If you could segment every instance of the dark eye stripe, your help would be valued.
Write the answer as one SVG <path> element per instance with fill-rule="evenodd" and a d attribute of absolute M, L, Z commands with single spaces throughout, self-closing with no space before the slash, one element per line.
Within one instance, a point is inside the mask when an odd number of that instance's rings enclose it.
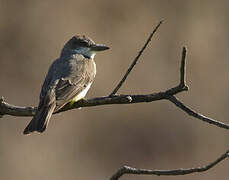
<path fill-rule="evenodd" d="M 94 43 L 93 41 L 88 38 L 87 38 L 84 36 L 75 36 L 71 39 L 73 44 L 79 46 L 87 47 L 91 47 Z"/>
<path fill-rule="evenodd" d="M 84 57 L 88 59 L 92 59 L 90 57 L 84 54 L 83 55 Z"/>
<path fill-rule="evenodd" d="M 81 41 L 77 43 L 83 46 L 88 47 L 90 44 L 89 43 L 84 41 Z"/>

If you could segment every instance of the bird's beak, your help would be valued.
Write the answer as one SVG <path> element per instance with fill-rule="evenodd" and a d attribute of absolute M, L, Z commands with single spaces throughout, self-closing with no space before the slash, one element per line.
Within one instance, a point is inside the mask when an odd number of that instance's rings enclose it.
<path fill-rule="evenodd" d="M 109 47 L 102 44 L 96 44 L 92 46 L 91 49 L 93 51 L 102 51 L 110 49 Z"/>

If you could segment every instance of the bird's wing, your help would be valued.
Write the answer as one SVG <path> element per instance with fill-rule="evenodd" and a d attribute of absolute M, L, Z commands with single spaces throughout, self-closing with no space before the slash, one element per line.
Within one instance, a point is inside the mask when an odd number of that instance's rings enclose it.
<path fill-rule="evenodd" d="M 58 58 L 57 61 L 56 59 L 50 67 L 47 75 L 46 76 L 45 80 L 42 86 L 42 88 L 40 94 L 40 101 L 41 101 L 46 97 L 47 93 L 50 89 L 53 89 L 56 83 L 56 82 L 55 78 L 52 77 L 56 77 L 56 75 L 57 77 L 56 72 L 58 72 L 58 68 L 59 60 Z"/>
<path fill-rule="evenodd" d="M 73 67 L 73 72 L 71 72 L 68 76 L 64 78 L 60 78 L 58 84 L 57 84 L 55 89 L 56 99 L 56 106 L 57 104 L 55 111 L 59 110 L 62 107 L 67 103 L 69 102 L 87 87 L 93 81 L 95 74 L 94 75 L 92 70 L 91 74 L 89 70 L 88 72 L 88 64 L 83 61 L 80 62 L 79 61 L 74 69 Z M 84 60 L 87 61 L 92 61 L 90 60 Z M 89 63 L 93 63 L 94 62 L 89 62 Z"/>
<path fill-rule="evenodd" d="M 67 103 L 69 102 L 81 92 L 85 89 L 85 88 L 91 81 L 89 77 L 88 76 L 84 76 L 86 77 L 79 78 L 79 82 L 77 83 L 73 83 L 71 80 L 67 79 L 60 79 L 59 83 L 57 84 L 56 91 L 56 105 L 57 103 L 56 110 L 58 110 L 59 109 Z"/>

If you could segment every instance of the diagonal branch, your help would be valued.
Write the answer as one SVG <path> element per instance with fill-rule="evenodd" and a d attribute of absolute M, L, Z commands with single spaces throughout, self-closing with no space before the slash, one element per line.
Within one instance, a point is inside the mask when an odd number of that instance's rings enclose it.
<path fill-rule="evenodd" d="M 154 28 L 152 32 L 149 36 L 146 42 L 142 48 L 139 52 L 138 55 L 137 55 L 128 69 L 126 73 L 115 88 L 110 95 L 111 96 L 112 96 L 117 93 L 117 92 L 121 87 L 125 81 L 131 71 L 136 64 L 138 60 L 144 51 L 151 40 L 153 36 L 156 32 L 157 30 L 163 22 L 164 21 L 160 21 L 156 27 Z"/>
<path fill-rule="evenodd" d="M 185 169 L 164 170 L 155 170 L 143 169 L 139 169 L 127 166 L 124 166 L 117 171 L 110 179 L 111 180 L 117 180 L 122 176 L 125 174 L 129 174 L 146 175 L 156 175 L 161 176 L 161 175 L 165 176 L 169 176 L 184 175 L 190 174 L 198 172 L 202 172 L 206 171 L 210 169 L 225 159 L 229 157 L 229 150 L 223 154 L 218 158 L 214 161 L 210 163 L 205 166 L 193 168 Z"/>
<path fill-rule="evenodd" d="M 183 47 L 181 60 L 180 73 L 180 81 L 178 85 L 169 89 L 165 91 L 155 93 L 139 95 L 124 95 L 126 94 L 100 97 L 90 99 L 86 100 L 85 99 L 74 103 L 75 104 L 67 104 L 59 111 L 54 113 L 58 113 L 78 108 L 104 105 L 119 104 L 130 104 L 147 102 L 151 102 L 161 100 L 168 100 L 175 104 L 179 108 L 190 115 L 196 118 L 208 123 L 224 129 L 229 129 L 229 124 L 226 124 L 205 116 L 201 114 L 196 112 L 190 108 L 186 106 L 173 95 L 175 95 L 183 91 L 187 91 L 188 87 L 186 84 L 185 76 L 186 62 L 186 53 L 187 51 L 185 47 Z M 23 107 L 12 105 L 6 102 L 3 97 L 0 100 L 0 117 L 3 117 L 3 115 L 22 116 L 34 116 L 36 112 L 37 107 Z"/>
<path fill-rule="evenodd" d="M 189 107 L 183 104 L 179 99 L 172 95 L 170 96 L 168 96 L 168 100 L 175 104 L 177 107 L 181 109 L 189 115 L 194 117 L 195 118 L 199 119 L 210 124 L 212 124 L 221 128 L 228 129 L 229 129 L 229 125 L 218 121 L 214 119 L 207 117 L 197 112 L 196 112 Z"/>
<path fill-rule="evenodd" d="M 189 115 L 208 123 L 224 129 L 229 129 L 229 124 L 226 124 L 205 116 L 193 110 L 184 104 L 174 96 L 177 94 L 184 91 L 188 91 L 188 87 L 186 84 L 186 55 L 187 51 L 185 47 L 183 47 L 181 59 L 180 72 L 180 81 L 178 85 L 161 92 L 139 95 L 124 95 L 126 94 L 118 95 L 116 94 L 127 78 L 129 74 L 135 65 L 154 35 L 157 30 L 162 23 L 162 21 L 160 21 L 148 38 L 146 42 L 128 69 L 126 73 L 119 83 L 112 92 L 109 96 L 99 97 L 86 100 L 84 99 L 79 101 L 72 104 L 71 103 L 67 104 L 59 111 L 54 113 L 58 113 L 81 107 L 87 107 L 104 105 L 119 104 L 130 104 L 147 102 L 151 102 L 161 100 L 168 100 L 174 104 Z M 125 174 L 165 175 L 182 175 L 189 174 L 197 172 L 202 172 L 206 171 L 210 169 L 225 159 L 229 157 L 229 151 L 225 152 L 227 153 L 222 154 L 219 158 L 205 166 L 194 168 L 186 169 L 164 170 L 158 170 L 138 169 L 126 166 L 119 169 L 109 180 L 117 180 Z M 0 118 L 5 115 L 20 116 L 34 116 L 36 112 L 37 107 L 23 107 L 12 105 L 6 102 L 3 97 L 0 100 Z"/>

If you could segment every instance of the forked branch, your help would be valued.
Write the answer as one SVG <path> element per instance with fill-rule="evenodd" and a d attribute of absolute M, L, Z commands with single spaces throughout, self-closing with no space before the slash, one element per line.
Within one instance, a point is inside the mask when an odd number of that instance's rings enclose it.
<path fill-rule="evenodd" d="M 133 95 L 123 94 L 119 95 L 115 94 L 111 96 L 98 97 L 86 100 L 84 99 L 73 104 L 67 104 L 59 111 L 54 113 L 62 112 L 78 108 L 104 105 L 119 104 L 130 104 L 147 102 L 151 102 L 165 99 L 170 101 L 189 115 L 208 123 L 224 129 L 229 129 L 229 125 L 205 116 L 193 110 L 185 105 L 174 96 L 175 95 L 183 91 L 187 91 L 188 87 L 186 84 L 186 78 L 185 80 L 186 75 L 185 71 L 186 67 L 186 53 L 187 51 L 185 47 L 182 49 L 182 54 L 180 70 L 180 81 L 178 85 L 164 91 L 149 94 L 137 95 Z M 25 107 L 17 106 L 10 104 L 5 101 L 3 97 L 0 100 L 0 118 L 4 115 L 21 116 L 33 116 L 36 111 L 36 107 Z"/>
<path fill-rule="evenodd" d="M 73 104 L 67 104 L 59 111 L 54 113 L 58 113 L 82 107 L 87 107 L 104 105 L 119 104 L 130 104 L 147 102 L 151 102 L 161 100 L 168 100 L 174 104 L 189 115 L 195 118 L 224 129 L 229 129 L 229 125 L 205 116 L 193 110 L 184 104 L 175 97 L 175 95 L 183 91 L 187 91 L 188 87 L 186 84 L 186 55 L 187 51 L 185 47 L 183 48 L 182 52 L 180 70 L 180 81 L 178 85 L 174 87 L 168 89 L 164 91 L 153 93 L 138 95 L 134 95 L 122 94 L 120 95 L 116 94 L 125 81 L 128 76 L 142 54 L 148 45 L 154 35 L 162 23 L 161 20 L 158 25 L 155 27 L 142 48 L 134 60 L 121 80 L 109 96 L 98 97 L 86 100 L 84 99 Z M 196 172 L 201 172 L 206 171 L 222 161 L 228 157 L 229 151 L 220 156 L 219 158 L 205 166 L 201 167 L 187 169 L 165 170 L 156 170 L 138 169 L 126 166 L 123 167 L 116 172 L 109 180 L 115 180 L 119 179 L 122 175 L 127 174 L 137 174 L 160 175 L 181 175 L 190 174 Z M 0 100 L 0 117 L 3 117 L 4 115 L 21 116 L 33 116 L 36 112 L 37 107 L 22 107 L 13 105 L 6 102 L 3 97 Z"/>

